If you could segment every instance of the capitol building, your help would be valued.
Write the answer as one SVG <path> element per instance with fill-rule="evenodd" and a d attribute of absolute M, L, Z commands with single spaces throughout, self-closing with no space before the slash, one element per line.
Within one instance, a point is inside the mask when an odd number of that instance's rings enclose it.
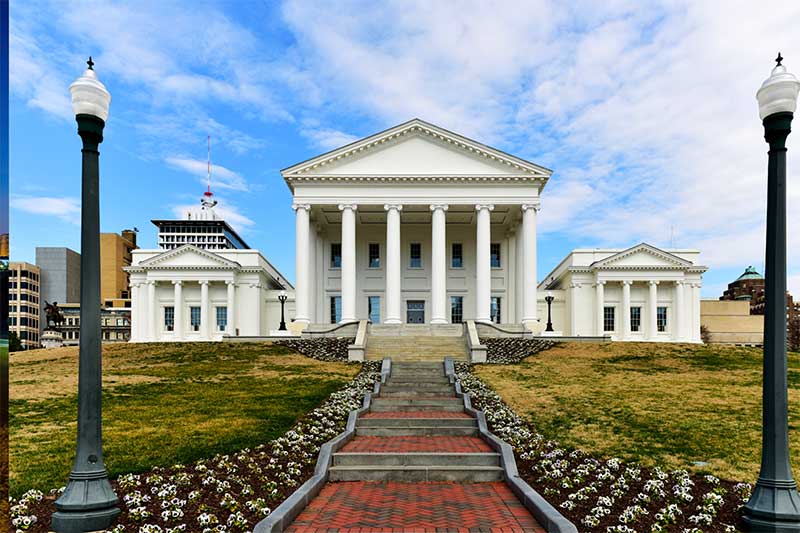
<path fill-rule="evenodd" d="M 626 249 L 576 249 L 544 276 L 537 272 L 537 216 L 547 206 L 545 189 L 553 171 L 426 122 L 415 119 L 284 169 L 281 173 L 293 196 L 296 251 L 295 285 L 290 284 L 259 251 L 251 249 L 217 213 L 209 190 L 198 208 L 186 213 L 182 220 L 153 220 L 159 228 L 159 249 L 134 251 L 131 267 L 133 341 L 198 340 L 269 336 L 280 320 L 279 292 L 288 291 L 287 316 L 295 333 L 309 327 L 369 320 L 373 324 L 451 324 L 472 321 L 510 326 L 542 335 L 548 316 L 548 296 L 553 330 L 547 334 L 574 337 L 610 337 L 614 340 L 700 342 L 700 289 L 706 268 L 698 263 L 698 250 L 663 250 L 641 242 Z"/>

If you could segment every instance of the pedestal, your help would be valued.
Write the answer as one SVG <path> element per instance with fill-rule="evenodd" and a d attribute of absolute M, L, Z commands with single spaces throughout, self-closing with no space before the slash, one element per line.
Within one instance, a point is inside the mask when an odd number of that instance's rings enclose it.
<path fill-rule="evenodd" d="M 46 349 L 55 348 L 64 346 L 63 337 L 63 333 L 59 331 L 47 329 L 41 334 L 40 340 L 42 347 Z"/>

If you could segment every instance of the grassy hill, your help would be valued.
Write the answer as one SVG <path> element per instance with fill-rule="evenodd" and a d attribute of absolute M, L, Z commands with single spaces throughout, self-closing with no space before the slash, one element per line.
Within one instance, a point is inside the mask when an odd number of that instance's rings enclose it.
<path fill-rule="evenodd" d="M 646 465 L 704 471 L 730 479 L 754 481 L 760 465 L 762 356 L 761 349 L 714 346 L 643 343 L 611 343 L 607 344 L 565 343 L 526 359 L 515 367 L 480 365 L 474 372 L 493 387 L 516 412 L 525 417 L 544 435 L 569 447 L 580 448 L 593 453 L 638 461 Z M 800 469 L 800 433 L 797 429 L 800 418 L 800 353 L 789 353 L 789 372 L 790 441 L 794 466 Z"/>
<path fill-rule="evenodd" d="M 344 385 L 356 374 L 361 366 L 338 363 L 324 363 L 294 353 L 284 347 L 261 343 L 109 344 L 103 347 L 104 385 L 103 407 L 105 459 L 111 475 L 188 462 L 264 443 L 284 433 L 301 416 L 322 402 L 330 393 Z M 78 351 L 76 347 L 15 353 L 10 356 L 10 492 L 15 497 L 31 487 L 46 491 L 65 484 L 72 465 L 76 433 Z"/>

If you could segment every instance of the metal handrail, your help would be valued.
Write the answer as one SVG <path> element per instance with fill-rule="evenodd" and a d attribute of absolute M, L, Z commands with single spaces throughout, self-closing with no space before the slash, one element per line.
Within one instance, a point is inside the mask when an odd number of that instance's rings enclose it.
<path fill-rule="evenodd" d="M 325 334 L 334 332 L 347 326 L 356 325 L 360 322 L 357 320 L 353 320 L 355 321 L 351 321 L 339 324 L 332 328 L 327 330 L 317 331 L 303 331 L 303 333 L 309 335 L 309 336 Z"/>

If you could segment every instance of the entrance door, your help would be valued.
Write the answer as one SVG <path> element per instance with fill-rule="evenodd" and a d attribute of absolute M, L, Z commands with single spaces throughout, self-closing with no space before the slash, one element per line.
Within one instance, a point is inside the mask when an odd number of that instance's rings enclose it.
<path fill-rule="evenodd" d="M 422 300 L 407 300 L 407 324 L 425 324 L 425 315 L 424 311 L 425 307 L 425 302 Z"/>

